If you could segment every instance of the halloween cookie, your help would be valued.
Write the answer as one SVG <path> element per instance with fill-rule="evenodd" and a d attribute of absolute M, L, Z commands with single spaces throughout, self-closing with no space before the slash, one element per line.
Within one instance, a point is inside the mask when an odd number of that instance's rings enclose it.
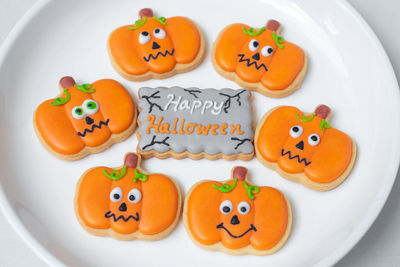
<path fill-rule="evenodd" d="M 140 169 L 140 156 L 134 153 L 127 153 L 125 157 L 123 166 L 118 168 L 100 167 L 91 168 L 82 175 L 77 185 L 74 203 L 75 212 L 79 222 L 86 231 L 94 235 L 103 236 L 110 236 L 117 239 L 126 240 L 140 239 L 145 240 L 156 240 L 164 238 L 174 229 L 178 221 L 181 208 L 181 194 L 178 184 L 171 178 L 162 174 L 149 174 Z"/>
<path fill-rule="evenodd" d="M 137 114 L 136 107 L 128 91 L 120 84 L 117 81 L 109 79 L 98 80 L 92 84 L 76 84 L 72 77 L 63 77 L 59 83 L 62 92 L 60 96 L 54 99 L 47 100 L 38 106 L 34 114 L 34 128 L 40 140 L 43 144 L 51 153 L 60 158 L 66 160 L 76 160 L 89 154 L 101 152 L 113 144 L 124 140 L 133 133 L 136 127 L 136 118 Z"/>
<path fill-rule="evenodd" d="M 271 97 L 283 97 L 289 95 L 298 89 L 305 75 L 307 67 L 307 59 L 303 50 L 295 44 L 286 41 L 280 34 L 281 26 L 279 22 L 274 20 L 269 20 L 264 27 L 257 29 L 252 28 L 247 25 L 238 23 L 227 26 L 219 35 L 212 48 L 212 61 L 214 66 L 218 73 L 226 78 L 234 81 L 244 88 L 257 91 L 262 94 Z"/>
<path fill-rule="evenodd" d="M 285 195 L 278 190 L 267 186 L 256 186 L 249 183 L 247 179 L 247 169 L 243 167 L 234 167 L 232 170 L 231 179 L 225 182 L 211 181 L 202 181 L 192 186 L 185 199 L 183 216 L 185 228 L 196 245 L 206 249 L 219 250 L 231 254 L 243 254 L 266 255 L 274 253 L 284 245 L 291 231 L 292 217 L 290 204 Z"/>
<path fill-rule="evenodd" d="M 346 134 L 332 127 L 328 122 L 331 113 L 331 109 L 324 105 L 319 105 L 312 114 L 305 114 L 296 107 L 286 106 L 277 107 L 266 113 L 257 127 L 255 135 L 255 141 L 256 153 L 258 160 L 266 166 L 277 171 L 282 176 L 292 181 L 298 182 L 312 189 L 322 191 L 330 190 L 334 188 L 344 181 L 351 171 L 355 161 L 356 155 L 356 146 L 352 139 Z"/>
<path fill-rule="evenodd" d="M 118 73 L 126 79 L 134 81 L 142 81 L 154 78 L 159 79 L 167 78 L 176 74 L 189 71 L 197 67 L 201 62 L 204 56 L 204 52 L 205 44 L 203 36 L 198 26 L 189 19 L 184 17 L 173 17 L 167 18 L 154 16 L 151 9 L 146 8 L 139 11 L 139 18 L 134 25 L 129 25 L 123 26 L 113 31 L 109 37 L 108 42 L 108 49 L 112 64 Z"/>
<path fill-rule="evenodd" d="M 231 160 L 237 159 L 248 160 L 252 159 L 254 152 L 252 141 L 253 137 L 251 95 L 247 90 L 220 89 L 222 90 L 174 87 L 168 88 L 150 88 L 146 87 L 139 90 L 139 107 L 140 113 L 138 119 L 139 128 L 137 133 L 139 141 L 137 148 L 137 152 L 146 158 L 154 156 L 160 158 L 173 157 L 179 159 L 187 157 L 194 159 L 206 158 L 212 160 L 220 158 Z"/>

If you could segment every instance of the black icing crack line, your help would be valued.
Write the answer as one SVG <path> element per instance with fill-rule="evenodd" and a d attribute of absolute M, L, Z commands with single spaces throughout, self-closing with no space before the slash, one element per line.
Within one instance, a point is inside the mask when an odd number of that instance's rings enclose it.
<path fill-rule="evenodd" d="M 201 93 L 201 91 L 199 90 L 194 90 L 186 89 L 182 89 L 192 95 L 197 99 L 199 97 L 195 94 L 197 93 Z"/>
<path fill-rule="evenodd" d="M 232 96 L 224 93 L 218 93 L 221 95 L 227 97 L 227 99 L 224 104 L 224 112 L 227 113 L 231 105 L 231 99 L 237 98 L 236 99 L 236 100 L 239 106 L 241 106 L 241 101 L 240 94 L 241 94 L 247 90 L 242 90 L 242 91 Z"/>
<path fill-rule="evenodd" d="M 151 58 L 155 60 L 160 56 L 165 57 L 168 55 L 172 56 L 174 53 L 174 49 L 172 49 L 171 52 L 167 50 L 163 53 L 159 51 L 155 56 L 152 54 L 148 54 L 150 55 L 146 58 L 147 57 L 143 57 L 146 62 L 150 61 Z"/>
<path fill-rule="evenodd" d="M 247 138 L 243 139 L 242 139 L 235 137 L 231 137 L 231 140 L 235 141 L 239 141 L 239 142 L 235 147 L 234 149 L 236 150 L 237 148 L 243 144 L 248 141 L 249 142 L 251 142 L 251 140 Z"/>
<path fill-rule="evenodd" d="M 78 133 L 79 136 L 84 137 L 85 137 L 88 132 L 91 133 L 93 132 L 95 128 L 101 129 L 102 124 L 103 125 L 107 126 L 109 122 L 109 119 L 108 119 L 104 122 L 105 121 L 100 121 L 99 124 L 93 124 L 91 127 L 91 129 L 86 128 L 83 133 L 79 132 Z"/>
<path fill-rule="evenodd" d="M 163 110 L 159 104 L 158 106 L 158 104 L 151 101 L 151 99 L 158 99 L 161 97 L 157 94 L 161 92 L 159 91 L 157 91 L 155 92 L 149 96 L 141 96 L 141 98 L 146 99 L 146 100 L 150 106 L 149 109 L 149 113 L 151 113 L 153 109 L 153 107 L 157 107 L 160 111 L 164 111 Z"/>
<path fill-rule="evenodd" d="M 250 63 L 250 59 L 243 59 L 244 55 L 245 54 L 238 54 L 239 58 L 240 57 L 238 62 L 240 63 L 241 62 L 246 62 L 247 67 L 251 67 L 249 66 L 254 65 L 257 70 L 258 70 L 262 67 L 266 70 L 264 71 L 268 71 L 267 67 L 266 67 L 263 62 L 261 65 L 257 65 L 257 63 L 258 62 L 254 61 Z"/>
<path fill-rule="evenodd" d="M 145 149 L 152 146 L 156 144 L 161 144 L 169 146 L 170 145 L 166 142 L 169 138 L 169 136 L 165 137 L 162 141 L 156 141 L 155 138 L 156 140 L 156 136 L 155 134 L 152 138 L 151 142 L 148 144 L 142 147 L 142 150 L 146 150 Z"/>
<path fill-rule="evenodd" d="M 300 163 L 304 162 L 305 166 L 309 166 L 307 165 L 311 164 L 311 160 L 310 162 L 307 162 L 305 158 L 300 159 L 299 155 L 292 156 L 291 153 L 291 151 L 289 150 L 285 152 L 285 151 L 283 148 L 281 151 L 281 156 L 289 155 L 288 156 L 288 157 L 291 161 L 291 159 L 295 159 L 296 158 L 298 162 L 299 163 Z"/>

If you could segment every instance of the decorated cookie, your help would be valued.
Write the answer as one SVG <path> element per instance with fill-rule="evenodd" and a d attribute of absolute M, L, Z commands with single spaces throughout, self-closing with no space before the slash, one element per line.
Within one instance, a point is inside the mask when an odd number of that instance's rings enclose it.
<path fill-rule="evenodd" d="M 129 25 L 123 26 L 113 31 L 108 40 L 108 49 L 112 64 L 118 73 L 126 79 L 134 81 L 142 81 L 154 78 L 161 79 L 192 70 L 200 64 L 203 58 L 205 45 L 203 36 L 199 28 L 190 19 L 183 17 L 175 17 L 167 18 L 154 16 L 151 9 L 146 8 L 139 11 L 139 15 L 140 19 L 136 21 L 134 25 Z"/>
<path fill-rule="evenodd" d="M 289 202 L 283 193 L 271 187 L 253 185 L 247 181 L 247 169 L 243 167 L 233 167 L 231 179 L 225 182 L 209 181 L 202 181 L 192 186 L 185 199 L 183 216 L 185 228 L 194 242 L 201 247 L 212 250 L 221 250 L 230 254 L 243 254 L 266 255 L 274 253 L 284 245 L 290 234 L 292 221 L 292 216 Z"/>
<path fill-rule="evenodd" d="M 145 240 L 158 240 L 168 235 L 176 227 L 181 209 L 181 195 L 179 187 L 173 179 L 163 174 L 149 174 L 140 169 L 140 156 L 134 153 L 129 153 L 125 155 L 124 165 L 118 168 L 100 167 L 91 168 L 82 175 L 76 187 L 76 193 L 74 202 L 75 212 L 79 222 L 86 231 L 94 235 L 103 236 L 110 236 L 117 239 L 126 240 L 140 239 Z"/>
<path fill-rule="evenodd" d="M 114 80 L 108 79 L 99 80 L 91 84 L 76 84 L 73 78 L 69 77 L 64 77 L 60 80 L 61 96 L 48 100 L 39 105 L 34 114 L 34 128 L 40 140 L 43 144 L 51 153 L 60 158 L 66 160 L 75 160 L 83 157 L 89 154 L 101 152 L 113 144 L 124 140 L 134 132 L 136 125 L 136 107 L 130 95 L 124 87 Z"/>
<path fill-rule="evenodd" d="M 140 113 L 138 119 L 139 129 L 137 133 L 139 141 L 137 148 L 137 152 L 146 158 L 154 156 L 160 158 L 173 157 L 179 159 L 186 157 L 197 159 L 204 157 L 212 160 L 220 158 L 231 160 L 238 159 L 249 160 L 254 156 L 253 141 L 251 94 L 246 90 L 220 89 L 222 90 L 174 87 L 168 88 L 146 88 L 139 89 L 139 107 Z"/>
<path fill-rule="evenodd" d="M 332 127 L 328 122 L 331 113 L 331 109 L 324 105 L 319 105 L 312 114 L 305 114 L 296 107 L 286 106 L 281 106 L 273 109 L 265 114 L 257 128 L 255 138 L 256 155 L 260 162 L 266 166 L 277 171 L 282 176 L 292 181 L 298 182 L 312 189 L 322 191 L 333 189 L 345 180 L 353 167 L 356 156 L 356 145 L 348 135 Z"/>
<path fill-rule="evenodd" d="M 217 72 L 226 78 L 234 81 L 246 89 L 255 90 L 264 95 L 272 97 L 283 97 L 289 95 L 298 89 L 304 77 L 307 66 L 307 59 L 305 54 L 301 48 L 285 40 L 280 34 L 281 26 L 279 22 L 274 20 L 269 20 L 265 26 L 258 29 L 251 28 L 247 25 L 238 23 L 227 26 L 219 35 L 213 46 L 212 53 L 212 61 Z"/>

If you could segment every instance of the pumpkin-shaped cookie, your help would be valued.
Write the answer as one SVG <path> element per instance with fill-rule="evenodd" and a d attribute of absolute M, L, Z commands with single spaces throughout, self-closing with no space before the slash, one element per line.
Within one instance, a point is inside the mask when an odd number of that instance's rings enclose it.
<path fill-rule="evenodd" d="M 334 188 L 344 181 L 349 174 L 354 164 L 356 156 L 356 145 L 348 135 L 330 126 L 328 122 L 331 113 L 331 109 L 324 105 L 319 105 L 312 114 L 305 114 L 296 107 L 286 106 L 277 107 L 265 114 L 258 126 L 255 135 L 255 145 L 257 158 L 266 166 L 277 171 L 282 176 L 290 180 L 301 183 L 306 186 L 316 190 L 323 191 L 329 190 Z"/>
<path fill-rule="evenodd" d="M 292 215 L 290 205 L 286 197 L 278 190 L 271 187 L 251 185 L 247 179 L 247 169 L 243 167 L 233 167 L 231 180 L 223 182 L 211 181 L 202 181 L 192 186 L 185 199 L 183 218 L 186 229 L 195 244 L 206 249 L 219 250 L 231 254 L 243 254 L 266 255 L 274 253 L 284 245 L 291 231 Z"/>
<path fill-rule="evenodd" d="M 219 35 L 213 46 L 212 53 L 212 61 L 214 66 L 218 73 L 227 78 L 234 81 L 244 88 L 257 91 L 264 95 L 272 97 L 283 97 L 289 95 L 298 89 L 304 77 L 307 66 L 307 59 L 303 50 L 296 45 L 285 40 L 280 34 L 281 24 L 274 20 L 270 20 L 264 27 L 257 29 L 252 28 L 247 25 L 238 23 L 227 26 Z"/>
<path fill-rule="evenodd" d="M 179 187 L 174 180 L 163 174 L 148 174 L 140 169 L 140 156 L 134 153 L 129 153 L 125 155 L 124 165 L 118 168 L 98 167 L 90 169 L 83 174 L 77 185 L 74 205 L 77 218 L 84 229 L 93 235 L 108 236 L 123 240 L 139 239 L 144 240 L 155 240 L 163 238 L 171 232 L 177 224 L 181 207 L 181 196 Z"/>
<path fill-rule="evenodd" d="M 117 81 L 109 79 L 98 80 L 92 84 L 77 85 L 72 77 L 63 77 L 60 81 L 61 95 L 54 99 L 47 100 L 38 106 L 34 115 L 34 124 L 35 130 L 39 138 L 46 148 L 53 154 L 62 159 L 69 160 L 75 160 L 92 153 L 97 153 L 106 149 L 114 143 L 121 142 L 134 132 L 136 125 L 136 107 L 128 91 L 120 84 Z"/>
<path fill-rule="evenodd" d="M 153 78 L 160 79 L 169 77 L 175 74 L 190 71 L 199 65 L 203 59 L 205 46 L 203 36 L 199 28 L 190 19 L 183 17 L 172 17 L 168 18 L 160 17 L 154 17 L 151 9 L 146 8 L 139 11 L 139 15 L 140 19 L 136 21 L 134 25 L 129 25 L 123 26 L 113 31 L 109 37 L 108 42 L 108 49 L 112 64 L 118 73 L 126 79 L 136 81 L 141 81 Z"/>

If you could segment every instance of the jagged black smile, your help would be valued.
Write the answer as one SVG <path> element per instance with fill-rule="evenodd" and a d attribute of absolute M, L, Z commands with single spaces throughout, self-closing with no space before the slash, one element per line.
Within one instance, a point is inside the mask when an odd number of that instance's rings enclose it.
<path fill-rule="evenodd" d="M 91 128 L 91 129 L 86 128 L 82 134 L 82 132 L 78 132 L 78 135 L 82 137 L 85 137 L 88 132 L 91 133 L 93 132 L 95 128 L 101 129 L 102 124 L 103 125 L 107 126 L 109 122 L 109 119 L 108 119 L 104 122 L 105 121 L 100 121 L 99 124 L 93 124 Z"/>
<path fill-rule="evenodd" d="M 253 224 L 250 224 L 250 228 L 240 235 L 238 236 L 233 235 L 223 224 L 224 223 L 221 223 L 216 226 L 217 229 L 224 229 L 230 236 L 234 238 L 238 238 L 242 237 L 246 234 L 252 230 L 256 232 L 257 230 Z"/>
<path fill-rule="evenodd" d="M 268 71 L 267 67 L 262 63 L 263 64 L 257 65 L 257 61 L 254 61 L 250 63 L 250 59 L 246 58 L 248 59 L 243 59 L 244 55 L 245 54 L 238 54 L 239 58 L 240 57 L 238 62 L 240 63 L 241 62 L 246 62 L 246 64 L 249 68 L 251 65 L 255 65 L 253 66 L 258 70 L 262 67 L 266 70 L 264 71 Z"/>
<path fill-rule="evenodd" d="M 114 216 L 116 215 L 110 211 L 108 211 L 105 215 L 106 218 L 108 218 L 112 217 L 114 221 L 115 222 L 116 222 L 121 219 L 125 222 L 126 222 L 130 219 L 134 219 L 135 221 L 139 221 L 139 215 L 137 211 L 136 213 L 136 217 L 132 215 L 131 215 L 126 218 L 122 215 L 121 215 L 118 217 Z"/>
<path fill-rule="evenodd" d="M 172 56 L 174 53 L 174 49 L 172 49 L 171 52 L 170 52 L 166 50 L 163 54 L 162 52 L 158 52 L 155 56 L 152 54 L 148 54 L 150 55 L 146 58 L 147 57 L 143 57 L 146 62 L 150 61 L 150 60 L 152 57 L 155 61 L 158 57 L 159 56 L 166 57 L 168 55 Z"/>
<path fill-rule="evenodd" d="M 305 158 L 300 159 L 299 155 L 292 156 L 290 151 L 289 150 L 285 152 L 285 151 L 283 148 L 281 151 L 281 156 L 285 156 L 287 154 L 289 159 L 293 159 L 297 158 L 298 163 L 300 163 L 304 162 L 305 166 L 309 166 L 307 165 L 311 164 L 311 161 L 307 162 Z"/>

